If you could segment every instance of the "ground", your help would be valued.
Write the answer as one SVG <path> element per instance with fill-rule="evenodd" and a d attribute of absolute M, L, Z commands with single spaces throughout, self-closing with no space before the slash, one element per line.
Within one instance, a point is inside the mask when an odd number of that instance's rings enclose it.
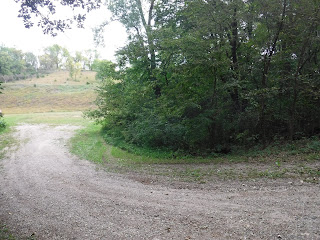
<path fill-rule="evenodd" d="M 68 151 L 68 143 L 78 126 L 67 125 L 55 126 L 44 124 L 23 124 L 16 127 L 14 137 L 19 144 L 9 150 L 6 158 L 1 162 L 0 187 L 0 220 L 5 223 L 12 232 L 24 239 L 171 239 L 320 239 L 320 204 L 319 185 L 298 180 L 278 179 L 274 180 L 262 179 L 241 181 L 237 180 L 219 180 L 208 183 L 183 183 L 171 178 L 167 179 L 140 174 L 136 176 L 106 172 L 104 167 L 79 159 Z"/>
<path fill-rule="evenodd" d="M 1 94 L 0 108 L 4 114 L 34 113 L 49 112 L 76 111 L 83 111 L 94 107 L 93 103 L 96 97 L 94 90 L 96 86 L 95 73 L 90 71 L 82 71 L 77 81 L 71 80 L 67 71 L 58 71 L 50 74 L 42 75 L 28 79 L 11 82 L 2 85 L 4 86 L 3 94 Z"/>

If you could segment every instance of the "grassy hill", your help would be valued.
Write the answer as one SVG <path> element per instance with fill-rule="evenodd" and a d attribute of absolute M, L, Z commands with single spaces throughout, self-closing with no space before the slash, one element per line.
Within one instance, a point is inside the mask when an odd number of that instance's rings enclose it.
<path fill-rule="evenodd" d="M 71 80 L 67 71 L 58 71 L 37 77 L 17 81 L 4 84 L 3 94 L 0 95 L 0 107 L 4 114 L 31 113 L 77 111 L 83 111 L 94 107 L 93 101 L 96 99 L 96 93 L 94 92 L 96 80 L 95 79 L 95 72 L 85 71 L 81 73 L 77 80 Z"/>

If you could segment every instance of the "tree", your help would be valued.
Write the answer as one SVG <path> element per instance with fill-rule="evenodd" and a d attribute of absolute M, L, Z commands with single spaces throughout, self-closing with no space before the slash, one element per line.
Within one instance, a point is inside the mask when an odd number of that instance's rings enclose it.
<path fill-rule="evenodd" d="M 26 0 L 16 0 L 14 1 L 21 4 L 21 5 L 18 17 L 22 18 L 26 28 L 30 28 L 34 26 L 35 19 L 37 19 L 37 25 L 42 27 L 44 33 L 53 35 L 51 36 L 56 36 L 58 32 L 63 32 L 67 29 L 70 29 L 72 24 L 75 22 L 78 27 L 83 27 L 83 23 L 86 18 L 86 13 L 91 11 L 100 7 L 101 3 L 101 0 L 60 0 L 62 1 L 53 0 L 55 1 L 43 0 L 32 1 Z M 59 5 L 65 6 L 69 6 L 73 10 L 74 14 L 72 18 L 62 19 L 54 19 L 54 14 L 56 13 L 57 3 L 59 2 Z M 84 10 L 78 14 L 75 10 L 79 10 L 80 9 Z"/>
<path fill-rule="evenodd" d="M 155 0 L 151 0 L 143 2 L 139 0 L 130 1 L 128 0 L 120 0 L 114 1 L 110 0 L 106 2 L 108 7 L 113 14 L 113 20 L 116 20 L 122 23 L 126 28 L 130 36 L 131 42 L 128 47 L 119 52 L 120 55 L 124 55 L 126 60 L 131 64 L 139 64 L 140 67 L 143 67 L 142 71 L 146 72 L 148 80 L 154 82 L 154 89 L 156 97 L 161 95 L 161 90 L 154 73 L 156 66 L 156 52 L 154 38 L 153 34 L 154 28 L 155 6 L 156 2 Z M 132 50 L 137 54 L 129 54 Z M 147 8 L 147 12 L 143 10 Z M 140 66 L 139 62 L 143 62 Z M 161 4 L 159 0 L 158 4 Z"/>
<path fill-rule="evenodd" d="M 70 56 L 69 57 L 67 60 L 66 64 L 68 71 L 69 69 L 69 74 L 72 80 L 73 79 L 75 82 L 77 79 L 77 77 L 81 71 L 82 67 L 82 64 L 80 62 L 76 61 L 76 59 Z"/>
<path fill-rule="evenodd" d="M 36 71 L 38 68 L 38 59 L 32 52 L 28 52 L 24 54 L 24 61 L 26 62 L 26 66 L 29 71 Z"/>
<path fill-rule="evenodd" d="M 94 61 L 99 59 L 99 54 L 97 50 L 93 50 L 89 49 L 87 51 L 86 49 L 84 53 L 85 57 L 85 62 L 84 60 L 85 68 L 86 68 L 92 71 L 93 69 L 93 65 Z"/>
<path fill-rule="evenodd" d="M 95 60 L 93 66 L 93 70 L 97 72 L 96 77 L 96 79 L 102 80 L 102 81 L 106 79 L 118 79 L 119 77 L 119 76 L 115 69 L 116 69 L 116 64 L 110 61 L 106 60 Z"/>
<path fill-rule="evenodd" d="M 239 0 L 212 0 L 206 1 L 197 0 L 193 1 L 149 1 L 143 7 L 140 1 L 109 1 L 109 7 L 114 14 L 114 18 L 122 21 L 130 33 L 129 44 L 118 52 L 120 81 L 114 82 L 108 80 L 102 81 L 97 102 L 99 109 L 92 115 L 104 121 L 108 135 L 136 144 L 151 147 L 169 147 L 175 149 L 182 148 L 192 152 L 198 149 L 209 149 L 219 152 L 227 152 L 233 144 L 253 145 L 259 142 L 265 144 L 277 138 L 295 139 L 302 136 L 309 136 L 319 131 L 319 109 L 314 106 L 319 105 L 320 94 L 317 88 L 319 84 L 319 70 L 317 66 L 319 55 L 319 3 L 315 1 L 303 1 L 303 6 L 296 0 L 243 1 Z M 145 10 L 141 12 L 140 5 Z M 104 71 L 98 70 L 98 75 Z"/>
<path fill-rule="evenodd" d="M 93 61 L 91 57 L 80 61 L 80 55 L 75 59 L 69 56 L 68 65 L 73 78 L 76 61 L 92 67 L 96 70 L 99 81 L 97 104 L 98 108 L 88 114 L 104 125 L 107 137 L 146 147 L 181 149 L 190 153 L 212 151 L 223 153 L 230 151 L 234 145 L 253 146 L 259 143 L 265 145 L 276 139 L 285 139 L 292 140 L 316 135 L 320 133 L 320 73 L 319 69 L 320 45 L 319 30 L 320 32 L 319 1 L 299 0 L 177 0 L 167 1 L 145 0 L 108 0 L 106 3 L 113 16 L 112 20 L 118 20 L 126 27 L 129 35 L 128 44 L 117 52 L 118 65 L 105 61 Z M 35 5 L 35 14 L 39 7 L 47 7 L 50 11 L 51 3 L 39 0 L 32 3 L 25 1 L 27 5 Z M 61 0 L 63 4 L 74 6 L 75 1 Z M 98 37 L 107 22 L 95 31 Z M 42 22 L 47 26 L 57 26 L 50 22 Z"/>
<path fill-rule="evenodd" d="M 45 55 L 47 55 L 50 60 L 55 67 L 55 69 L 59 69 L 61 65 L 62 61 L 63 52 L 63 48 L 57 44 L 54 44 L 54 45 L 47 47 L 44 49 Z"/>
<path fill-rule="evenodd" d="M 26 65 L 24 59 L 24 55 L 22 51 L 14 48 L 2 47 L 0 47 L 0 74 L 3 75 L 15 75 L 23 73 L 25 71 Z"/>

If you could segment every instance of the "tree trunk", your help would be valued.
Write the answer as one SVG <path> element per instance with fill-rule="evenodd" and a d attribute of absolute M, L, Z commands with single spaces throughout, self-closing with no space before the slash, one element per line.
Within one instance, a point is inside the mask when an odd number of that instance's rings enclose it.
<path fill-rule="evenodd" d="M 156 59 L 155 48 L 152 35 L 151 23 L 152 21 L 152 13 L 154 9 L 154 6 L 155 0 L 151 0 L 148 15 L 148 21 L 145 19 L 141 2 L 140 0 L 136 0 L 138 7 L 142 23 L 145 30 L 148 44 L 148 51 L 150 55 L 150 73 L 149 73 L 151 81 L 156 82 L 157 80 L 153 74 L 153 72 L 156 68 Z M 160 85 L 156 83 L 155 87 L 154 88 L 155 94 L 158 98 L 161 94 L 161 89 Z"/>
<path fill-rule="evenodd" d="M 271 48 L 268 49 L 264 56 L 264 66 L 262 76 L 261 85 L 261 89 L 263 90 L 267 89 L 268 74 L 270 69 L 271 61 L 272 57 L 276 50 L 277 45 L 280 34 L 283 28 L 285 15 L 286 15 L 287 1 L 288 0 L 284 0 L 282 12 L 280 21 L 279 21 L 277 30 L 272 43 Z M 260 123 L 259 125 L 261 129 L 262 136 L 262 140 L 265 144 L 266 142 L 266 118 L 265 114 L 266 106 L 266 101 L 265 94 L 263 91 L 262 94 L 260 104 L 260 112 L 259 117 Z"/>

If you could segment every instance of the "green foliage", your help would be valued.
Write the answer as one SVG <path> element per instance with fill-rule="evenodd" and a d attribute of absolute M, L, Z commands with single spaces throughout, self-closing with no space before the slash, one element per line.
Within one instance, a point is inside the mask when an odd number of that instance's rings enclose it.
<path fill-rule="evenodd" d="M 105 158 L 106 152 L 106 147 L 102 137 L 100 135 L 101 126 L 95 125 L 89 125 L 87 128 L 79 130 L 76 134 L 71 140 L 71 146 L 72 144 L 71 151 L 72 153 L 77 155 L 83 159 L 89 160 L 100 164 L 105 163 L 103 162 L 107 160 L 103 158 Z"/>
<path fill-rule="evenodd" d="M 14 48 L 9 48 L 4 46 L 0 46 L 0 76 L 12 76 L 12 75 L 19 79 L 24 77 L 24 79 L 26 75 L 33 74 L 36 72 L 37 66 L 37 59 L 34 54 L 30 53 L 24 53 L 20 50 L 18 50 Z"/>
<path fill-rule="evenodd" d="M 318 80 L 320 76 L 318 60 L 320 56 L 318 31 L 320 26 L 319 2 L 304 0 L 300 2 L 294 0 L 280 1 L 212 1 L 149 1 L 148 14 L 140 9 L 140 1 L 119 1 L 108 1 L 115 18 L 119 18 L 130 32 L 129 44 L 118 52 L 118 68 L 111 63 L 105 62 L 96 68 L 98 78 L 102 80 L 98 92 L 97 105 L 99 109 L 87 114 L 103 124 L 107 137 L 144 147 L 159 149 L 164 148 L 175 151 L 180 149 L 189 153 L 209 152 L 226 153 L 238 146 L 249 148 L 258 145 L 264 147 L 275 140 L 297 140 L 314 136 L 320 133 L 320 84 Z"/>
<path fill-rule="evenodd" d="M 86 14 L 92 10 L 97 9 L 101 6 L 102 2 L 101 0 L 95 0 L 94 2 L 91 0 L 77 0 L 79 1 L 62 0 L 57 2 L 53 1 L 40 0 L 34 1 L 16 0 L 16 2 L 20 4 L 21 10 L 20 8 L 18 17 L 22 19 L 26 28 L 30 28 L 36 25 L 40 26 L 43 30 L 43 34 L 49 34 L 53 36 L 56 36 L 58 32 L 63 32 L 67 29 L 70 29 L 71 25 L 75 24 L 79 27 L 83 27 L 83 22 L 86 18 Z M 74 10 L 77 9 L 72 16 L 68 16 L 68 18 L 63 19 L 59 19 L 52 17 L 56 12 L 57 8 L 61 9 L 62 6 L 68 6 Z"/>
<path fill-rule="evenodd" d="M 3 118 L 1 116 L 0 119 L 0 131 L 1 131 L 7 127 L 7 125 Z"/>
<path fill-rule="evenodd" d="M 95 59 L 92 65 L 92 70 L 97 72 L 96 77 L 96 79 L 103 80 L 107 78 L 109 78 L 118 79 L 118 75 L 115 69 L 116 68 L 116 64 L 112 63 L 111 61 L 105 60 L 101 60 Z"/>

